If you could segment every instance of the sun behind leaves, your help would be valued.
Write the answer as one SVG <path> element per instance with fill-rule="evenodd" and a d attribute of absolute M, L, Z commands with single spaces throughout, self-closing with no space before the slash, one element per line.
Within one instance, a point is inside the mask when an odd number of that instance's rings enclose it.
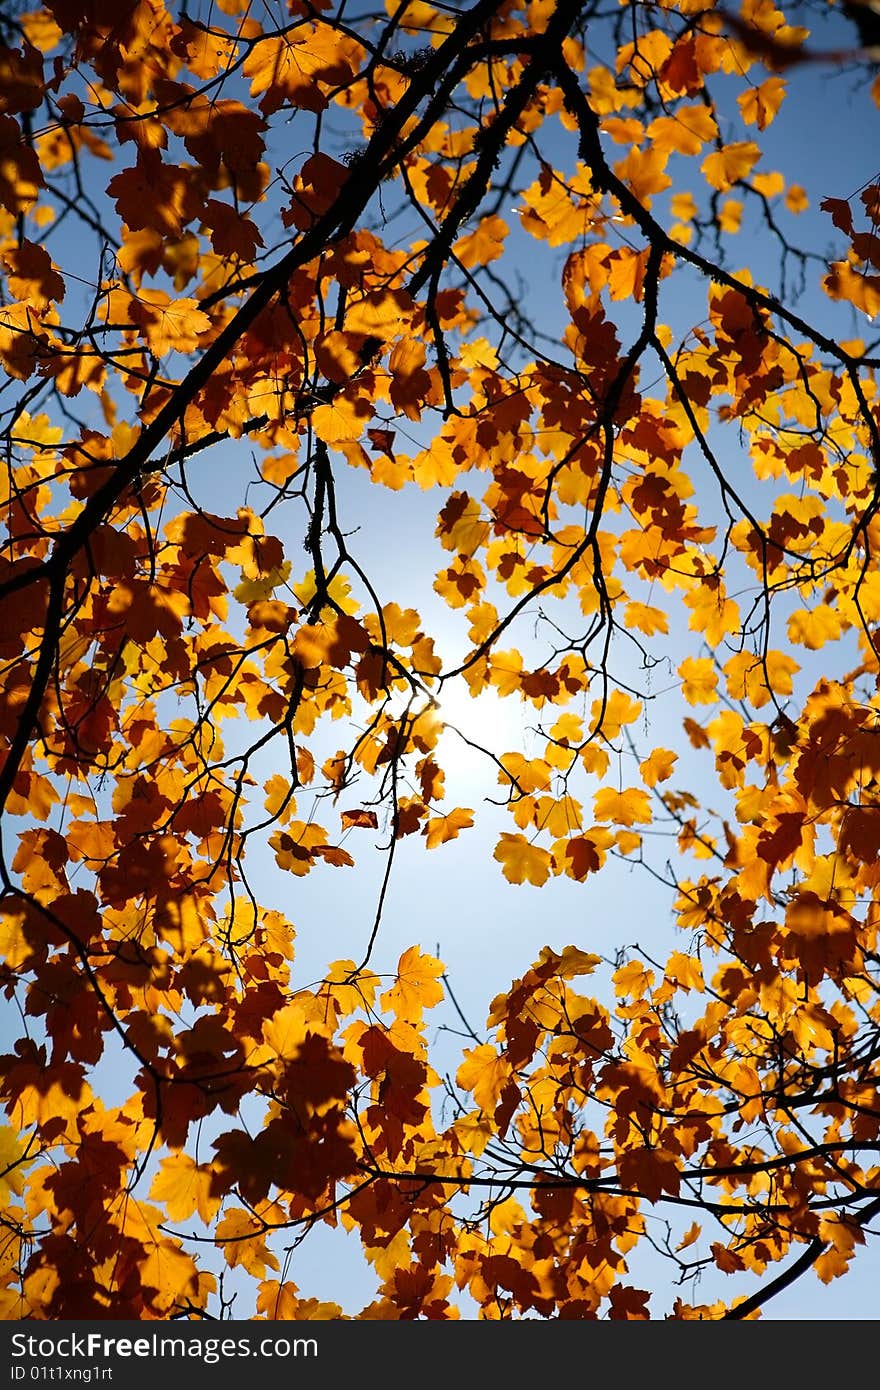
<path fill-rule="evenodd" d="M 866 122 L 880 97 L 855 26 L 794 0 L 789 7 L 551 0 L 357 7 L 53 0 L 0 17 L 0 347 L 5 539 L 0 560 L 1 980 L 20 1033 L 0 1060 L 1 1307 L 4 1318 L 159 1318 L 229 1314 L 223 1273 L 234 1270 L 255 1318 L 746 1318 L 811 1268 L 825 1283 L 846 1272 L 880 1210 L 878 893 L 880 429 L 872 322 L 880 307 L 880 186 L 871 167 L 852 199 L 805 188 L 766 160 L 765 136 L 817 63 L 854 69 Z M 484 869 L 536 895 L 556 877 L 591 886 L 620 859 L 666 884 L 679 947 L 658 960 L 606 929 L 510 967 L 478 1033 L 428 944 L 414 940 L 391 971 L 376 966 L 400 841 L 437 853 L 484 832 L 485 807 L 456 804 L 442 697 L 460 682 L 516 704 L 527 736 L 514 748 L 466 746 L 491 774 L 507 827 L 484 840 Z M 325 977 L 301 979 L 295 958 L 296 891 L 308 874 L 356 873 L 379 853 L 383 863 L 359 958 L 336 960 L 328 914 Z M 345 1227 L 376 1275 L 366 1308 L 324 1302 L 289 1279 L 285 1252 L 322 1224 Z M 421 575 L 385 595 L 367 558 L 404 544 L 384 510 L 397 493 L 419 497 Z M 643 1248 L 666 1257 L 670 1279 L 647 1291 L 635 1284 Z M 275 861 L 291 912 L 257 886 L 253 864 Z M 438 1023 L 468 1030 L 451 1069 L 438 1043 Z M 369 480 L 370 515 L 352 516 L 353 475 Z M 648 707 L 662 694 L 672 712 L 654 741 Z M 761 264 L 742 265 L 744 227 Z"/>

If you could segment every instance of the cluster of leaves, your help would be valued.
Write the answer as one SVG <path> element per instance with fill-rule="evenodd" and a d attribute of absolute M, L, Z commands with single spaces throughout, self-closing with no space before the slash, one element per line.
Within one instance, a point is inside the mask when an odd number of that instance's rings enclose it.
<path fill-rule="evenodd" d="M 162 0 L 53 0 L 0 22 L 0 416 L 6 537 L 0 557 L 2 982 L 23 1023 L 1 1064 L 2 1315 L 51 1318 L 213 1316 L 227 1307 L 212 1258 L 253 1278 L 257 1317 L 342 1318 L 288 1280 L 278 1254 L 322 1222 L 356 1233 L 378 1283 L 363 1318 L 649 1317 L 659 1309 L 627 1272 L 640 1245 L 660 1250 L 683 1285 L 706 1269 L 763 1275 L 755 1293 L 671 1304 L 676 1318 L 747 1317 L 805 1270 L 841 1275 L 880 1207 L 879 872 L 880 416 L 873 345 L 826 328 L 841 309 L 869 320 L 880 309 L 880 187 L 826 206 L 837 259 L 798 248 L 789 234 L 809 192 L 763 164 L 760 139 L 816 48 L 769 0 L 744 0 L 736 14 L 702 0 L 479 0 L 467 7 L 414 0 L 334 11 L 324 0 L 167 6 Z M 528 708 L 538 744 L 496 758 L 511 825 L 487 854 L 511 884 L 591 879 L 614 857 L 646 864 L 645 829 L 674 837 L 668 879 L 683 949 L 613 961 L 603 1001 L 574 987 L 603 963 L 579 945 L 546 950 L 510 987 L 445 1082 L 432 1063 L 425 1018 L 444 1001 L 443 965 L 414 944 L 384 981 L 371 967 L 396 845 L 414 835 L 433 850 L 471 830 L 476 813 L 445 798 L 443 687 L 459 679 Z M 295 978 L 293 924 L 254 892 L 247 869 L 260 842 L 290 876 L 354 864 L 349 834 L 387 826 L 386 874 L 363 959 L 334 961 L 316 986 Z M 384 602 L 357 553 L 343 505 L 350 469 L 369 475 L 380 528 L 383 490 L 431 489 L 441 558 L 433 586 L 468 636 L 451 662 L 404 591 Z M 631 679 L 667 660 L 671 633 L 684 634 L 671 677 L 688 706 L 682 748 L 634 752 L 645 700 Z M 754 217 L 782 258 L 779 290 L 732 266 L 739 228 Z M 712 756 L 725 809 L 715 817 L 670 780 L 683 750 Z M 535 323 L 515 278 L 528 257 L 557 274 L 559 304 Z M 800 301 L 810 283 L 819 307 L 811 324 Z"/>

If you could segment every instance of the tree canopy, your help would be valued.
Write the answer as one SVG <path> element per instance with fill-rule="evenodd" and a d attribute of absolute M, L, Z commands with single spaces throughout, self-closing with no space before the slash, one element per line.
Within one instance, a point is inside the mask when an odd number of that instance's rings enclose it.
<path fill-rule="evenodd" d="M 870 5 L 744 0 L 385 0 L 53 0 L 4 6 L 0 24 L 0 412 L 5 533 L 0 554 L 1 975 L 11 1029 L 0 1063 L 0 1299 L 6 1319 L 227 1317 L 232 1279 L 236 1316 L 291 1319 L 748 1318 L 809 1270 L 827 1283 L 846 1272 L 880 1214 L 880 637 L 880 354 L 880 182 L 870 166 L 850 198 L 791 178 L 773 124 L 813 73 L 844 71 L 865 129 L 880 103 L 877 18 Z M 455 854 L 451 841 L 483 835 L 485 867 L 540 903 L 557 877 L 594 896 L 620 861 L 664 888 L 677 946 L 655 960 L 617 919 L 553 921 L 537 960 L 507 958 L 502 925 L 487 923 L 510 983 L 474 1017 L 418 928 L 391 970 L 382 959 L 383 922 L 401 853 Z M 383 862 L 357 957 L 337 960 L 329 911 L 321 980 L 298 973 L 295 931 L 302 878 L 358 873 L 378 853 Z M 326 1301 L 289 1275 L 289 1253 L 324 1225 L 347 1230 L 375 1275 L 366 1307 Z M 471 759 L 492 770 L 495 807 L 448 796 L 450 691 L 468 692 L 454 723 Z M 467 723 L 488 691 L 520 711 L 528 737 L 498 749 Z M 419 534 L 389 587 L 365 557 L 402 550 L 397 493 Z M 413 555 L 436 602 L 414 605 Z"/>

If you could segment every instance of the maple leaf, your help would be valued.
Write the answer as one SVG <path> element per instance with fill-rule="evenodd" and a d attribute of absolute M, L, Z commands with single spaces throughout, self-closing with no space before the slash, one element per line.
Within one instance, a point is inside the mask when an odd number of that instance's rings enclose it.
<path fill-rule="evenodd" d="M 474 812 L 467 808 L 455 808 L 446 815 L 429 819 L 423 828 L 422 833 L 425 837 L 429 849 L 457 838 L 463 829 L 471 828 L 474 823 Z"/>
<path fill-rule="evenodd" d="M 13 115 L 0 114 L 0 205 L 14 215 L 27 211 L 34 203 L 45 182 L 37 155 L 23 139 L 21 128 Z"/>
<path fill-rule="evenodd" d="M 131 302 L 130 313 L 131 320 L 142 328 L 149 349 L 157 356 L 162 356 L 169 351 L 189 352 L 198 346 L 200 335 L 210 328 L 210 319 L 197 307 L 197 301 L 190 299 L 171 300 L 163 291 L 140 290 L 139 297 Z"/>
<path fill-rule="evenodd" d="M 755 143 L 742 141 L 725 145 L 718 151 L 706 157 L 701 167 L 708 182 L 719 191 L 725 191 L 747 176 L 760 157 L 760 149 Z"/>
<path fill-rule="evenodd" d="M 772 122 L 778 112 L 786 93 L 787 84 L 785 78 L 777 75 L 772 75 L 747 93 L 741 94 L 737 99 L 745 123 L 756 125 L 761 132 Z"/>
<path fill-rule="evenodd" d="M 342 1308 L 338 1304 L 305 1298 L 299 1298 L 297 1286 L 290 1281 L 264 1280 L 260 1283 L 256 1308 L 270 1320 L 287 1321 L 291 1320 L 310 1321 L 337 1321 L 344 1316 Z"/>
<path fill-rule="evenodd" d="M 261 232 L 251 219 L 242 215 L 235 209 L 215 199 L 207 199 L 203 215 L 204 223 L 210 230 L 213 248 L 219 256 L 239 255 L 244 262 L 254 262 L 258 251 L 264 244 Z"/>
<path fill-rule="evenodd" d="M 4 1124 L 0 1129 L 0 1203 L 6 1204 L 11 1194 L 20 1195 L 23 1189 L 26 1168 L 34 1160 L 28 1157 L 29 1147 L 28 1143 L 22 1140 L 13 1128 Z"/>
<path fill-rule="evenodd" d="M 850 237 L 853 235 L 854 227 L 852 216 L 852 209 L 847 201 L 828 197 L 822 200 L 819 207 L 831 216 L 834 225 Z"/>
<path fill-rule="evenodd" d="M 689 704 L 711 703 L 715 701 L 718 676 L 713 663 L 709 658 L 696 658 L 688 657 L 678 667 L 683 682 L 682 691 Z"/>
<path fill-rule="evenodd" d="M 658 783 L 669 779 L 678 756 L 674 751 L 662 748 L 655 748 L 649 757 L 640 763 L 640 770 L 643 779 L 647 786 L 655 787 Z"/>
<path fill-rule="evenodd" d="M 368 403 L 360 397 L 349 399 L 344 396 L 339 396 L 331 404 L 318 405 L 312 413 L 312 423 L 317 434 L 324 442 L 335 445 L 358 440 L 362 435 L 366 421 L 370 418 L 372 413 Z"/>
<path fill-rule="evenodd" d="M 340 813 L 343 828 L 363 828 L 374 829 L 378 828 L 378 819 L 375 812 L 361 808 L 344 811 Z"/>
<path fill-rule="evenodd" d="M 265 1278 L 267 1269 L 279 1270 L 278 1260 L 266 1244 L 265 1229 L 259 1220 L 246 1211 L 239 1208 L 232 1208 L 227 1210 L 215 1229 L 215 1239 L 223 1254 L 225 1261 L 230 1268 L 243 1267 L 248 1273 L 261 1280 Z"/>
<path fill-rule="evenodd" d="M 421 1022 L 423 1010 L 433 1008 L 443 997 L 443 988 L 438 982 L 444 968 L 441 962 L 434 957 L 422 953 L 418 947 L 414 946 L 407 949 L 399 959 L 395 984 L 381 996 L 382 1006 L 415 1023 Z"/>
<path fill-rule="evenodd" d="M 605 788 L 596 793 L 594 800 L 595 815 L 599 821 L 611 821 L 621 825 L 645 824 L 650 823 L 652 816 L 649 798 L 645 792 L 637 788 L 630 788 L 620 793 L 610 788 Z"/>
<path fill-rule="evenodd" d="M 520 884 L 527 882 L 539 887 L 546 882 L 551 872 L 552 863 L 550 854 L 545 850 L 530 843 L 523 835 L 503 832 L 496 847 L 493 856 L 502 866 L 505 878 L 511 883 Z"/>
<path fill-rule="evenodd" d="M 151 228 L 164 235 L 179 237 L 186 224 L 201 212 L 200 201 L 193 185 L 182 169 L 163 162 L 159 150 L 141 149 L 134 167 L 114 176 L 107 185 L 107 191 L 115 200 L 120 215 L 132 230 Z"/>
<path fill-rule="evenodd" d="M 201 1221 L 209 1223 L 220 1207 L 220 1197 L 212 1195 L 212 1171 L 209 1165 L 198 1165 L 187 1154 L 179 1153 L 163 1159 L 150 1191 L 150 1196 L 165 1205 L 169 1218 L 176 1222 L 185 1221 L 196 1211 Z"/>
<path fill-rule="evenodd" d="M 482 1110 L 492 1112 L 510 1076 L 509 1062 L 489 1044 L 483 1044 L 473 1049 L 466 1050 L 456 1076 L 457 1084 L 472 1093 L 475 1100 Z"/>
<path fill-rule="evenodd" d="M 43 311 L 54 301 L 62 301 L 65 295 L 65 284 L 63 278 L 53 266 L 51 258 L 42 246 L 23 240 L 16 248 L 5 253 L 3 259 L 9 270 L 9 286 L 15 297 L 26 299 L 37 312 Z"/>
<path fill-rule="evenodd" d="M 351 79 L 363 52 L 358 44 L 334 33 L 332 27 L 315 25 L 296 31 L 289 35 L 267 36 L 252 48 L 243 66 L 244 75 L 251 78 L 251 95 L 263 94 L 261 108 L 268 116 L 284 102 L 313 111 L 321 111 L 328 105 L 324 87 L 334 87 Z"/>

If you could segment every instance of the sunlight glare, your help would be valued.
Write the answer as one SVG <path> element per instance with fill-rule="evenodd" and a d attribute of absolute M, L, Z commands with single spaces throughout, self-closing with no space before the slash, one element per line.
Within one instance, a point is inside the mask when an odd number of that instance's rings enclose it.
<path fill-rule="evenodd" d="M 534 737 L 533 730 L 538 717 L 534 709 L 514 697 L 500 697 L 492 688 L 472 697 L 464 680 L 459 678 L 445 685 L 438 704 L 438 717 L 445 726 L 439 742 L 438 760 L 449 778 L 486 778 L 494 783 L 497 775 L 497 766 L 488 755 L 498 758 L 510 751 L 526 752 Z"/>

